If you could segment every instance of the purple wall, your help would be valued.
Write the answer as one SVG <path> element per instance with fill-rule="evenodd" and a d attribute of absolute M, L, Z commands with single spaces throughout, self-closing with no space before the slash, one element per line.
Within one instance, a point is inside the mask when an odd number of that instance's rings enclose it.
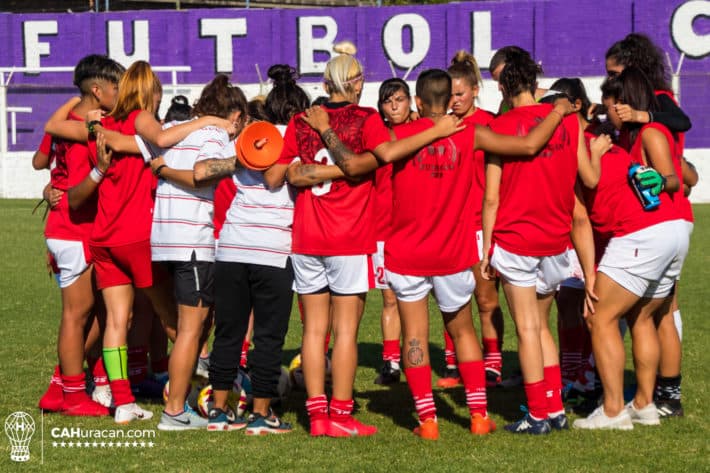
<path fill-rule="evenodd" d="M 427 67 L 445 67 L 453 52 L 463 48 L 474 52 L 484 68 L 493 49 L 514 43 L 530 51 L 543 65 L 546 77 L 577 76 L 599 76 L 604 74 L 604 52 L 616 40 L 633 31 L 648 33 L 669 55 L 675 67 L 683 50 L 696 57 L 686 56 L 681 73 L 681 101 L 694 123 L 687 140 L 688 146 L 710 148 L 710 97 L 710 2 L 656 0 L 540 1 L 478 2 L 427 6 L 293 10 L 237 10 L 145 11 L 93 14 L 0 14 L 0 36 L 7 47 L 0 49 L 0 67 L 23 66 L 73 66 L 84 54 L 104 53 L 128 63 L 146 53 L 152 65 L 191 65 L 192 73 L 178 73 L 180 83 L 206 83 L 218 72 L 231 73 L 234 80 L 241 83 L 258 83 L 254 63 L 260 64 L 263 75 L 271 63 L 297 64 L 306 81 L 317 81 L 320 75 L 314 63 L 328 60 L 328 52 L 317 52 L 317 39 L 331 33 L 337 40 L 350 39 L 357 43 L 368 81 L 380 81 L 393 76 L 387 58 L 392 60 L 400 77 L 413 65 L 410 80 Z M 17 74 L 13 76 L 8 93 L 9 106 L 33 106 L 34 114 L 18 114 L 18 144 L 11 150 L 33 150 L 40 138 L 40 129 L 46 118 L 72 90 L 70 73 Z M 147 21 L 148 35 L 134 44 L 133 34 Z M 309 17 L 327 25 L 307 27 Z M 122 24 L 123 35 L 108 31 Z M 231 29 L 235 36 L 216 39 Z M 209 22 L 222 19 L 225 23 L 213 25 Z M 161 73 L 161 79 L 168 81 L 169 75 Z M 298 52 L 314 50 L 304 56 Z M 412 24 L 398 29 L 397 24 Z M 672 27 L 674 13 L 678 22 Z"/>

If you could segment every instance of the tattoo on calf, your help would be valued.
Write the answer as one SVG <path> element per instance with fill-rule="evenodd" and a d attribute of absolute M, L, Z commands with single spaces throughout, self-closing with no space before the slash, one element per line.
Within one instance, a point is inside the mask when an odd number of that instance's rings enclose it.
<path fill-rule="evenodd" d="M 422 364 L 424 360 L 424 352 L 421 347 L 421 343 L 416 339 L 412 339 L 409 343 L 410 347 L 407 352 L 407 358 L 409 362 L 412 366 L 418 366 Z"/>

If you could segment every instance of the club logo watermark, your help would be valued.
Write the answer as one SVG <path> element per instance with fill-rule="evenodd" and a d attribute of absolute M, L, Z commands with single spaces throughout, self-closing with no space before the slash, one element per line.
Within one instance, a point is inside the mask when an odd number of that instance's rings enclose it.
<path fill-rule="evenodd" d="M 6 418 L 4 427 L 5 433 L 9 439 L 11 448 L 10 459 L 17 462 L 27 462 L 30 458 L 30 454 L 29 445 L 36 428 L 34 419 L 27 413 L 22 411 L 18 411 L 11 414 Z"/>

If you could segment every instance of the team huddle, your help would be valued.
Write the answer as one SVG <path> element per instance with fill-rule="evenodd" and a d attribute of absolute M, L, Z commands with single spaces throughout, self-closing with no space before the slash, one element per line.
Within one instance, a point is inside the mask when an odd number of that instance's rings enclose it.
<path fill-rule="evenodd" d="M 325 69 L 323 84 L 326 96 L 313 101 L 297 84 L 294 68 L 279 63 L 269 69 L 272 91 L 248 102 L 242 90 L 220 74 L 207 84 L 193 107 L 178 95 L 162 123 L 157 115 L 163 88 L 148 63 L 139 60 L 126 69 L 106 56 L 88 55 L 77 64 L 73 79 L 82 96 L 61 106 L 47 122 L 45 138 L 32 161 L 36 169 L 50 168 L 51 180 L 44 192 L 50 207 L 45 232 L 51 263 L 62 293 L 62 316 L 58 339 L 58 366 L 38 407 L 72 416 L 112 416 L 119 423 L 150 419 L 153 414 L 136 403 L 136 397 L 164 394 L 165 406 L 157 427 L 162 430 L 245 430 L 248 435 L 288 433 L 294 428 L 275 414 L 272 403 L 282 395 L 282 354 L 295 292 L 303 325 L 302 345 L 296 361 L 305 390 L 310 436 L 370 436 L 378 429 L 353 417 L 358 331 L 369 289 L 382 290 L 382 367 L 375 384 L 399 383 L 403 371 L 418 415 L 413 434 L 432 441 L 439 438 L 429 345 L 429 293 L 433 295 L 444 322 L 444 369 L 439 388 L 463 385 L 472 435 L 487 435 L 497 428 L 487 409 L 487 388 L 517 383 L 503 377 L 503 320 L 498 291 L 502 288 L 517 333 L 521 383 L 528 401 L 524 417 L 504 427 L 511 433 L 545 434 L 570 428 L 564 403 L 587 415 L 572 423 L 579 429 L 632 429 L 634 424 L 657 425 L 663 416 L 681 416 L 681 323 L 676 288 L 694 222 L 688 195 L 698 177 L 683 155 L 683 135 L 691 123 L 674 100 L 660 51 L 645 35 L 631 34 L 608 49 L 601 104 L 591 104 L 580 79 L 561 78 L 545 91 L 536 86 L 541 69 L 527 51 L 512 45 L 496 51 L 489 68 L 503 96 L 497 115 L 475 106 L 482 81 L 476 58 L 460 50 L 447 70 L 431 68 L 418 75 L 414 97 L 405 81 L 389 78 L 379 88 L 378 110 L 358 105 L 365 76 L 352 43 L 339 43 Z M 283 145 L 264 168 L 249 165 L 236 155 L 261 123 L 283 137 Z M 625 328 L 632 334 L 636 392 L 624 397 Z M 195 374 L 208 378 L 209 403 L 196 412 L 188 399 Z M 250 388 L 249 415 L 232 392 L 242 390 L 247 371 Z M 548 321 L 553 301 L 557 303 L 559 350 Z M 471 316 L 474 301 L 480 317 L 480 342 Z M 257 148 L 272 146 L 278 139 L 250 142 Z"/>

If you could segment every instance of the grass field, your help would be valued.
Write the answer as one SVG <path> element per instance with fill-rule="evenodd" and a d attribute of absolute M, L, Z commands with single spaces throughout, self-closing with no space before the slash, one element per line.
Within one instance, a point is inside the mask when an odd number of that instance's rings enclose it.
<path fill-rule="evenodd" d="M 468 433 L 468 415 L 462 388 L 435 392 L 442 437 L 438 442 L 426 442 L 414 437 L 410 431 L 415 424 L 413 404 L 405 382 L 390 389 L 372 384 L 380 364 L 379 294 L 371 293 L 360 333 L 360 366 L 357 374 L 355 398 L 360 407 L 359 419 L 377 425 L 381 432 L 370 438 L 338 439 L 308 437 L 303 392 L 293 392 L 283 408 L 283 417 L 296 425 L 292 435 L 251 438 L 240 433 L 161 432 L 156 429 L 157 419 L 120 428 L 109 418 L 83 419 L 41 414 L 35 406 L 47 384 L 56 360 L 56 335 L 60 311 L 59 291 L 44 269 L 44 244 L 41 217 L 30 215 L 34 202 L 23 200 L 0 200 L 0 237 L 2 256 L 0 281 L 0 421 L 20 409 L 32 415 L 38 428 L 31 442 L 31 461 L 21 464 L 10 461 L 8 439 L 0 440 L 0 471 L 227 471 L 244 472 L 291 471 L 416 472 L 503 471 L 562 471 L 566 472 L 609 471 L 710 471 L 710 435 L 708 409 L 710 402 L 710 360 L 706 351 L 710 340 L 707 282 L 710 278 L 710 206 L 695 206 L 696 225 L 684 271 L 680 297 L 684 326 L 683 401 L 686 418 L 664 421 L 660 427 L 638 427 L 630 432 L 565 432 L 542 437 L 515 436 L 501 430 L 484 438 L 475 438 Z M 154 447 L 53 447 L 52 429 L 66 427 L 87 429 L 149 429 L 155 432 Z M 499 426 L 520 416 L 519 405 L 525 401 L 521 388 L 488 390 L 489 408 Z M 516 343 L 510 319 L 506 318 L 504 377 L 517 367 Z M 287 364 L 300 344 L 300 323 L 294 310 L 283 362 Z M 443 360 L 440 317 L 432 316 L 432 360 Z M 631 364 L 627 358 L 627 380 L 632 379 Z M 162 406 L 155 404 L 150 407 L 158 417 Z"/>

